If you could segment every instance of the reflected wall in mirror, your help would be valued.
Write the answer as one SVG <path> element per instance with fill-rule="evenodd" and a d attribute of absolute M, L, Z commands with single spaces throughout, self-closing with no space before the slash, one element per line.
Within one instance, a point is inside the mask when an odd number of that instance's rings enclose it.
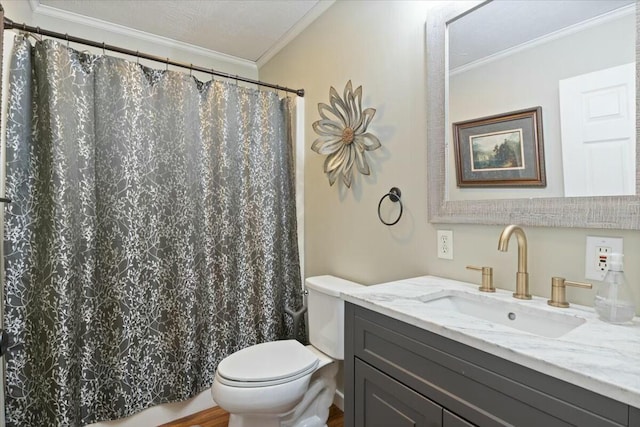
<path fill-rule="evenodd" d="M 531 189 L 466 189 L 456 185 L 455 166 L 450 148 L 447 169 L 449 200 L 582 196 L 635 195 L 635 6 L 633 0 L 547 1 L 502 1 L 489 2 L 448 23 L 449 102 L 447 138 L 451 147 L 451 123 L 538 106 L 542 107 L 548 185 L 544 188 Z"/>
<path fill-rule="evenodd" d="M 573 23 L 573 30 L 569 30 L 555 18 L 559 4 L 601 3 L 576 1 L 526 2 L 504 0 L 492 2 L 447 2 L 431 8 L 427 20 L 428 148 L 428 178 L 429 218 L 431 222 L 494 224 L 518 223 L 528 225 L 599 228 L 640 229 L 640 199 L 637 195 L 638 183 L 637 114 L 634 110 L 637 94 L 635 87 L 624 95 L 610 91 L 582 102 L 580 107 L 560 99 L 561 86 L 566 86 L 568 100 L 584 82 L 573 84 L 573 80 L 604 70 L 615 72 L 617 67 L 632 69 L 631 83 L 635 85 L 638 74 L 635 58 L 637 54 L 638 12 L 636 2 L 611 0 L 602 2 L 606 7 L 615 6 L 604 18 L 591 18 L 592 25 Z M 452 149 L 452 122 L 504 113 L 542 105 L 547 176 L 548 186 L 540 189 L 457 188 Z M 618 143 L 629 151 L 617 155 L 631 161 L 627 166 L 609 167 L 617 172 L 625 168 L 636 171 L 622 185 L 616 196 L 586 196 L 582 189 L 568 189 L 570 167 L 578 163 L 578 157 L 564 141 L 562 122 L 585 110 L 600 123 L 606 118 L 622 112 L 627 115 L 626 136 L 622 137 L 607 128 L 592 130 L 597 138 L 613 142 L 607 146 L 612 148 L 619 139 L 630 138 L 633 142 Z M 481 47 L 493 46 L 496 42 L 488 42 L 482 37 L 490 33 L 503 37 L 510 27 L 522 27 L 528 22 L 539 25 L 532 30 L 546 34 L 544 27 L 552 24 L 557 26 L 554 36 L 532 35 L 536 42 L 521 46 L 523 42 L 514 36 L 494 38 L 514 42 L 516 46 L 497 48 L 492 53 L 478 52 L 472 46 L 466 52 L 459 49 L 456 55 L 468 59 L 466 65 L 451 58 L 451 82 L 447 65 L 450 58 L 447 46 L 449 40 L 454 51 L 458 45 L 453 34 L 448 33 L 450 27 L 476 17 L 483 23 L 493 22 L 494 14 L 504 15 L 502 23 L 481 27 L 470 37 Z M 501 4 L 520 7 L 529 3 L 553 10 L 552 16 L 543 19 L 530 14 L 524 18 L 487 9 Z M 596 27 L 609 21 L 608 31 L 617 33 L 617 41 L 604 41 Z M 608 161 L 601 150 L 586 173 L 597 176 L 595 167 Z M 551 87 L 534 86 L 535 80 L 551 80 Z M 554 45 L 570 44 L 569 51 L 559 52 Z M 574 42 L 578 38 L 588 41 L 580 47 Z M 467 192 L 467 199 L 457 197 L 456 192 Z M 606 148 L 604 152 L 608 155 L 621 150 Z M 620 84 L 604 84 L 614 89 Z M 622 39 L 632 42 L 623 46 Z M 525 59 L 525 53 L 536 55 Z M 451 96 L 446 92 L 450 82 Z"/>

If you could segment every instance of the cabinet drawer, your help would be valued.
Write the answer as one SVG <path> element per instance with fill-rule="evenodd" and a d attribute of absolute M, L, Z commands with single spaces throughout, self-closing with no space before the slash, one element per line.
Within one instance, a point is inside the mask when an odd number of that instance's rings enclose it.
<path fill-rule="evenodd" d="M 354 355 L 467 420 L 480 426 L 500 426 L 513 425 L 519 427 L 560 426 L 603 427 L 626 426 L 629 419 L 629 408 L 624 404 L 548 376 L 427 331 L 351 304 L 347 304 L 347 321 L 353 329 L 353 351 Z"/>
<path fill-rule="evenodd" d="M 356 427 L 442 427 L 442 408 L 419 394 L 365 363 L 356 359 L 355 364 L 355 389 L 356 397 L 355 401 Z"/>

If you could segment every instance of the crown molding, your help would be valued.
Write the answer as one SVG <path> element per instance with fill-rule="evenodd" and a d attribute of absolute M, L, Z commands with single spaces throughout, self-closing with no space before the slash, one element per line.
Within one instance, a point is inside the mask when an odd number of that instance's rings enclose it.
<path fill-rule="evenodd" d="M 260 56 L 256 62 L 258 68 L 263 66 L 296 37 L 314 21 L 335 3 L 335 0 L 319 0 L 313 8 L 311 9 L 290 29 L 268 50 L 264 54 Z"/>
<path fill-rule="evenodd" d="M 610 21 L 618 19 L 635 13 L 636 4 L 631 4 L 615 10 L 556 31 L 521 44 L 455 68 L 450 70 L 449 75 L 453 76 L 504 58 L 522 51 L 533 48 L 587 29 L 601 25 Z"/>
<path fill-rule="evenodd" d="M 133 29 L 125 26 L 90 17 L 40 4 L 39 0 L 29 0 L 30 6 L 34 14 L 55 18 L 62 20 L 79 24 L 136 39 L 142 40 L 175 49 L 177 49 L 219 61 L 238 65 L 257 70 L 257 65 L 254 61 L 247 60 L 190 44 L 178 41 L 165 37 L 142 31 Z"/>

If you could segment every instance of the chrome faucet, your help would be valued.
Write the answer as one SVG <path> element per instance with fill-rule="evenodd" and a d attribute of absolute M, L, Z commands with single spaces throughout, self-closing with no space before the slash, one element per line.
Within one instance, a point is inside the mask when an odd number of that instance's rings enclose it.
<path fill-rule="evenodd" d="M 529 292 L 529 284 L 527 268 L 527 241 L 526 236 L 522 228 L 516 225 L 507 225 L 504 229 L 499 237 L 498 250 L 504 252 L 508 251 L 508 246 L 511 235 L 515 233 L 518 244 L 518 270 L 516 276 L 516 292 L 513 294 L 514 298 L 523 299 L 530 299 L 532 298 Z"/>

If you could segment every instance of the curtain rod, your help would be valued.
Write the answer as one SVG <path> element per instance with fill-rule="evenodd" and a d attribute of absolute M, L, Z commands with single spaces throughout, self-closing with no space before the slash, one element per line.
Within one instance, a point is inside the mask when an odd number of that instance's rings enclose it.
<path fill-rule="evenodd" d="M 30 33 L 35 33 L 39 35 L 50 37 L 99 48 L 132 56 L 163 63 L 174 66 L 188 69 L 226 78 L 249 83 L 287 92 L 294 93 L 300 97 L 304 97 L 304 89 L 293 89 L 285 87 L 226 73 L 220 72 L 213 69 L 180 62 L 145 53 L 107 44 L 103 42 L 102 43 L 87 39 L 64 34 L 27 25 L 14 23 L 11 19 L 4 17 L 4 29 L 15 29 Z"/>

